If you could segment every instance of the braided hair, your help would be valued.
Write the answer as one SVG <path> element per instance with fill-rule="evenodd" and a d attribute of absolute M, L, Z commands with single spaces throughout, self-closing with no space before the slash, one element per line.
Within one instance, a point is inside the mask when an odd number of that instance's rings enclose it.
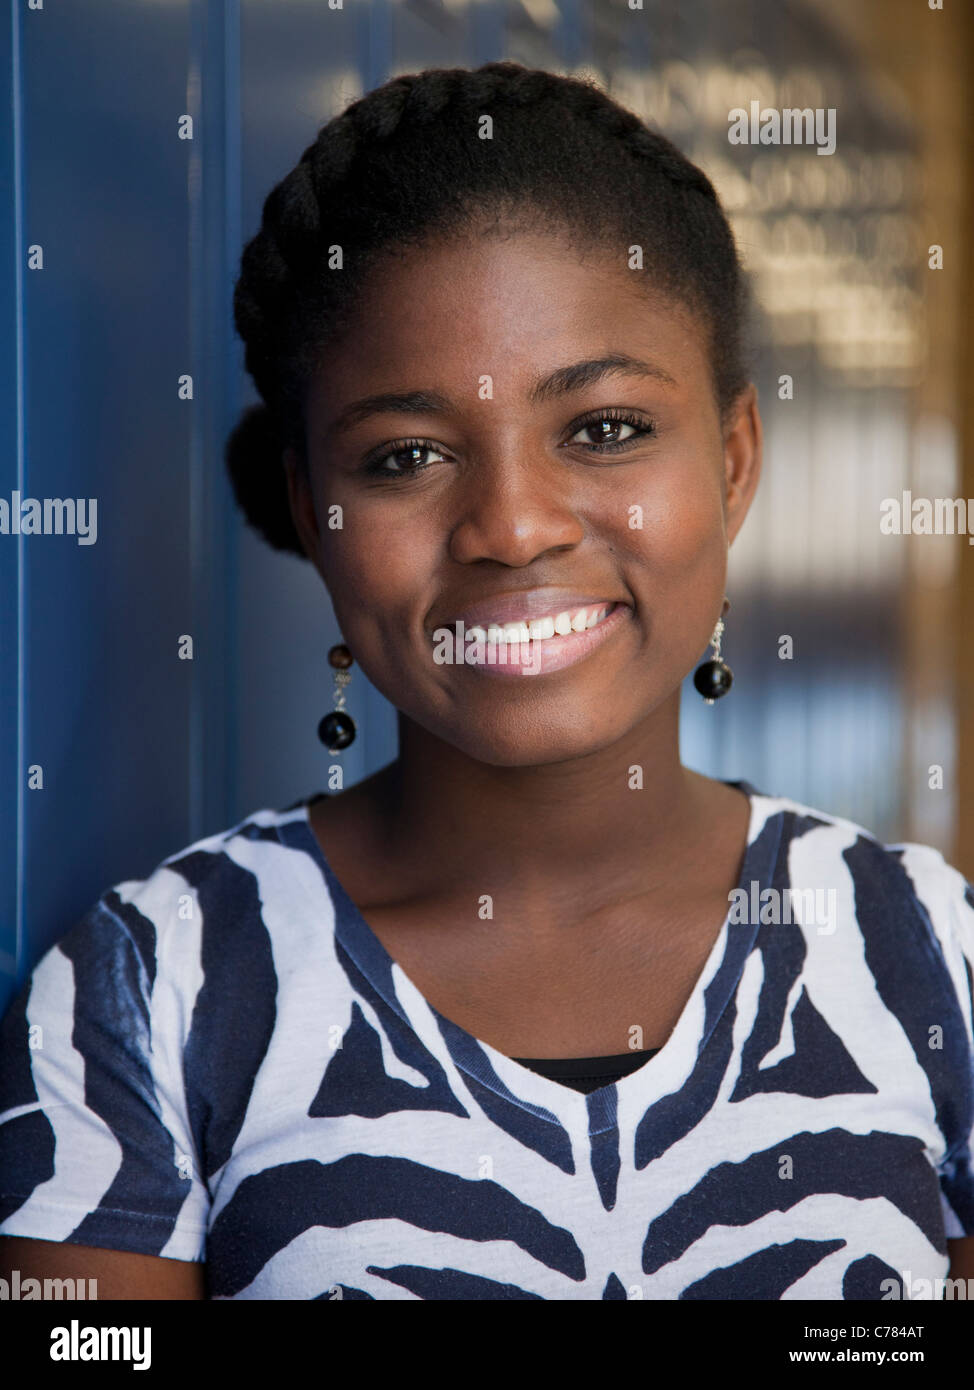
<path fill-rule="evenodd" d="M 347 326 L 366 275 L 383 254 L 486 224 L 557 230 L 585 247 L 615 246 L 623 266 L 630 244 L 643 247 L 645 285 L 671 294 L 701 316 L 707 327 L 715 396 L 723 416 L 747 382 L 744 342 L 748 293 L 730 228 L 710 180 L 673 145 L 592 83 L 503 61 L 474 69 L 435 69 L 397 77 L 352 103 L 327 124 L 265 200 L 260 229 L 244 248 L 234 298 L 235 325 L 245 344 L 245 364 L 264 403 L 249 408 L 228 439 L 224 455 L 236 497 L 248 522 L 274 547 L 305 556 L 290 515 L 283 452 L 290 445 L 305 467 L 304 404 L 310 383 Z M 493 121 L 492 139 L 478 137 L 484 115 Z"/>

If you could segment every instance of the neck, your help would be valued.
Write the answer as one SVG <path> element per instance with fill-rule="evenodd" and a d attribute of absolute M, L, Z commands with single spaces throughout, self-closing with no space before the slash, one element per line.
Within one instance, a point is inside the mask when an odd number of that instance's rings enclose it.
<path fill-rule="evenodd" d="M 472 868 L 488 875 L 494 870 L 523 879 L 591 880 L 595 864 L 602 878 L 615 867 L 624 880 L 638 863 L 643 876 L 657 858 L 663 876 L 670 846 L 684 833 L 689 819 L 699 812 L 703 779 L 683 767 L 679 759 L 679 690 L 650 717 L 613 745 L 584 756 L 542 766 L 502 767 L 481 763 L 435 737 L 403 715 L 399 714 L 400 758 L 387 769 L 384 834 L 388 847 L 404 862 L 434 854 L 445 875 L 468 879 Z M 641 772 L 641 788 L 632 770 Z"/>

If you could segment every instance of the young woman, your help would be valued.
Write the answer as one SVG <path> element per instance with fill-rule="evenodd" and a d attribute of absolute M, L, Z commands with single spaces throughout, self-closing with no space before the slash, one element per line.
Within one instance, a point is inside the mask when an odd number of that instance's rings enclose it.
<path fill-rule="evenodd" d="M 706 175 L 594 86 L 506 63 L 395 78 L 330 122 L 266 202 L 261 229 L 245 250 L 235 304 L 248 367 L 264 401 L 232 436 L 227 457 L 245 515 L 270 543 L 307 556 L 319 571 L 343 633 L 336 670 L 351 660 L 399 710 L 400 756 L 356 787 L 251 817 L 170 857 L 145 880 L 116 884 L 41 962 L 4 1022 L 0 1137 L 6 1262 L 25 1273 L 96 1276 L 101 1297 L 436 1299 L 878 1299 L 940 1292 L 935 1280 L 974 1272 L 972 1000 L 974 892 L 933 847 L 885 844 L 840 816 L 684 769 L 677 744 L 681 683 L 720 634 L 729 553 L 758 485 L 762 429 L 743 354 L 745 286 L 729 227 Z M 726 668 L 712 660 L 699 679 L 709 697 L 726 694 Z M 322 735 L 336 751 L 350 729 L 332 717 Z"/>

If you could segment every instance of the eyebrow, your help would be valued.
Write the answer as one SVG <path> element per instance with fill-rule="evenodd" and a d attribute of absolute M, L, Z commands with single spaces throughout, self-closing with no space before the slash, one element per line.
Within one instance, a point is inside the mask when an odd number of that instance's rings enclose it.
<path fill-rule="evenodd" d="M 660 367 L 622 353 L 613 353 L 598 358 L 588 359 L 559 368 L 536 382 L 528 396 L 532 404 L 538 404 L 589 386 L 612 374 L 629 374 L 653 379 L 671 387 L 677 384 L 674 378 Z M 447 414 L 453 409 L 452 401 L 440 393 L 422 390 L 373 394 L 352 402 L 342 410 L 326 431 L 329 436 L 346 432 L 366 419 L 378 414 L 395 413 Z"/>

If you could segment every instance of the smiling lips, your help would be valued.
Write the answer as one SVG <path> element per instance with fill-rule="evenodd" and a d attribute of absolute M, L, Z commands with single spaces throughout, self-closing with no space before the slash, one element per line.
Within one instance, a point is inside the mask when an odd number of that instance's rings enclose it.
<path fill-rule="evenodd" d="M 467 630 L 472 640 L 479 642 L 505 642 L 509 644 L 548 640 L 556 636 L 566 636 L 573 632 L 577 633 L 595 627 L 607 617 L 615 605 L 610 602 L 571 610 L 567 609 L 537 618 L 501 623 L 494 622 L 470 626 Z"/>
<path fill-rule="evenodd" d="M 528 594 L 499 596 L 478 603 L 454 622 L 459 652 L 466 640 L 465 654 L 458 661 L 484 674 L 515 676 L 555 672 L 577 662 L 602 645 L 629 614 L 628 604 L 611 600 L 585 600 L 581 595 L 547 594 L 543 590 Z"/>

